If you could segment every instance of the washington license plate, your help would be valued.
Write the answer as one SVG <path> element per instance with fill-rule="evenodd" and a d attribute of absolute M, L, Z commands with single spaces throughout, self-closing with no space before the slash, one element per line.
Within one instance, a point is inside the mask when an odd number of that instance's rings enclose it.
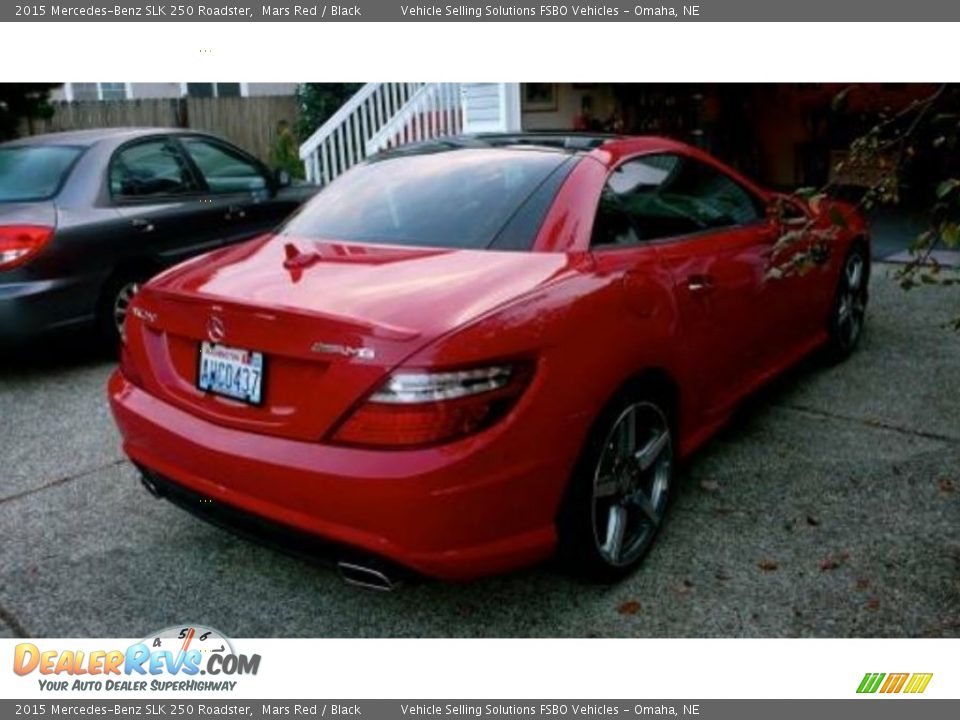
<path fill-rule="evenodd" d="M 254 405 L 261 405 L 264 377 L 264 357 L 262 353 L 224 346 L 204 341 L 200 346 L 197 385 L 200 390 L 242 401 Z"/>

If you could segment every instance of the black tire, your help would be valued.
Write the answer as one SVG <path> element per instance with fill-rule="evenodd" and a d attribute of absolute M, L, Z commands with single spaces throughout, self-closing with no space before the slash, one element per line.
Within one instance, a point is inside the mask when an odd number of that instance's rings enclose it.
<path fill-rule="evenodd" d="M 108 280 L 103 289 L 98 304 L 96 321 L 98 334 L 105 348 L 110 352 L 116 352 L 121 341 L 122 318 L 125 314 L 129 302 L 139 289 L 140 285 L 149 277 L 149 273 L 143 270 L 131 270 L 120 270 Z"/>
<path fill-rule="evenodd" d="M 830 313 L 828 330 L 829 338 L 825 351 L 828 361 L 836 363 L 844 360 L 856 349 L 862 335 L 868 298 L 868 290 L 870 267 L 870 260 L 865 246 L 861 243 L 855 243 L 845 257 Z"/>
<path fill-rule="evenodd" d="M 610 404 L 595 424 L 567 490 L 557 520 L 558 542 L 558 558 L 565 570 L 589 580 L 610 583 L 620 580 L 635 570 L 650 550 L 666 517 L 673 489 L 675 433 L 670 402 L 654 393 L 639 391 L 625 391 Z M 635 412 L 632 445 L 623 443 L 631 434 L 623 425 L 629 412 Z M 632 467 L 628 458 L 632 455 L 636 464 Z M 624 527 L 617 542 L 619 524 Z"/>

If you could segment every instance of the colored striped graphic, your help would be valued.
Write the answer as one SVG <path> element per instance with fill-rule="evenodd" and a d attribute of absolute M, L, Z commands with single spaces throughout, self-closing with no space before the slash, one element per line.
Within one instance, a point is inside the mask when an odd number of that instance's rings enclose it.
<path fill-rule="evenodd" d="M 933 674 L 931 673 L 914 673 L 911 677 L 904 691 L 906 693 L 923 693 L 932 678 Z"/>
<path fill-rule="evenodd" d="M 871 673 L 867 672 L 864 676 L 856 692 L 862 694 L 871 694 L 879 692 L 884 694 L 901 693 L 918 694 L 924 692 L 933 676 L 933 673 Z"/>

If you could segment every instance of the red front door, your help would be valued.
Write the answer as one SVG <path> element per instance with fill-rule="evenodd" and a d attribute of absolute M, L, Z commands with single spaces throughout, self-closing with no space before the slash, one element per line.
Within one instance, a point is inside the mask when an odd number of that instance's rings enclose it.
<path fill-rule="evenodd" d="M 668 241 L 656 246 L 662 261 L 669 269 L 673 278 L 684 346 L 682 355 L 699 394 L 698 406 L 706 418 L 716 414 L 724 414 L 735 401 L 754 385 L 771 360 L 771 332 L 776 321 L 774 306 L 779 305 L 776 282 L 767 277 L 773 233 L 763 222 L 753 225 Z"/>
<path fill-rule="evenodd" d="M 608 176 L 602 204 L 619 207 L 630 220 L 639 243 L 655 249 L 660 261 L 672 276 L 683 346 L 680 351 L 688 382 L 693 384 L 697 396 L 695 405 L 702 421 L 723 413 L 763 374 L 771 359 L 770 334 L 776 329 L 777 308 L 783 302 L 768 274 L 770 257 L 776 237 L 775 225 L 767 220 L 766 201 L 719 167 L 681 153 L 659 153 L 637 156 L 620 163 Z M 621 246 L 625 241 L 618 234 L 600 241 Z"/>

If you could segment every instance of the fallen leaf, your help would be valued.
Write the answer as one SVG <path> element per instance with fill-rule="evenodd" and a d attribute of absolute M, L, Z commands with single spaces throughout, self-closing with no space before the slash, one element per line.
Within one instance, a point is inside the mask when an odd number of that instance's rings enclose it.
<path fill-rule="evenodd" d="M 821 572 L 832 570 L 838 568 L 841 564 L 840 558 L 831 555 L 822 560 L 820 564 L 820 568 Z"/>
<path fill-rule="evenodd" d="M 617 612 L 622 615 L 636 615 L 641 609 L 641 603 L 635 600 L 630 600 L 623 603 L 617 608 Z"/>
<path fill-rule="evenodd" d="M 867 590 L 870 586 L 870 581 L 865 578 L 858 578 L 856 582 L 856 588 L 860 590 Z"/>
<path fill-rule="evenodd" d="M 758 567 L 762 570 L 769 572 L 776 571 L 779 567 L 778 562 L 772 559 L 763 559 L 758 563 Z"/>
<path fill-rule="evenodd" d="M 953 481 L 949 478 L 944 477 L 940 479 L 938 484 L 940 492 L 947 494 L 955 492 L 955 485 Z"/>
<path fill-rule="evenodd" d="M 879 609 L 880 605 L 880 600 L 877 596 L 873 596 L 868 599 L 866 604 L 868 609 L 875 610 Z"/>
<path fill-rule="evenodd" d="M 819 518 L 811 514 L 807 514 L 806 519 L 807 524 L 814 527 L 820 526 L 821 522 Z"/>
<path fill-rule="evenodd" d="M 700 486 L 703 490 L 711 492 L 719 490 L 719 483 L 714 480 L 701 480 Z"/>

